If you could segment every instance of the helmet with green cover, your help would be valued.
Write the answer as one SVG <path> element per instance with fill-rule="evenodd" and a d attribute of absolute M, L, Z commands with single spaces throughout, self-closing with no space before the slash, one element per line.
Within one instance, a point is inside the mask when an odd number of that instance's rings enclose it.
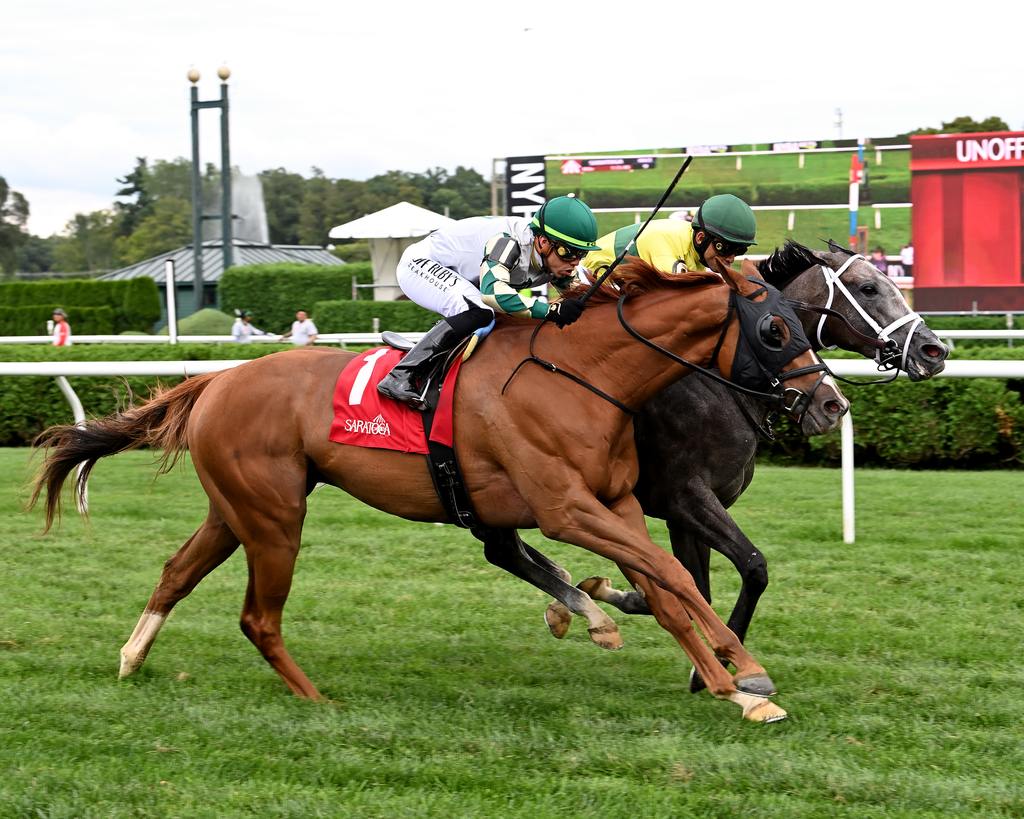
<path fill-rule="evenodd" d="M 711 196 L 700 206 L 694 219 L 694 230 L 701 230 L 736 244 L 748 246 L 755 244 L 756 226 L 756 219 L 749 205 L 734 195 L 728 194 Z"/>
<path fill-rule="evenodd" d="M 598 237 L 597 220 L 590 208 L 581 200 L 573 196 L 560 196 L 546 201 L 537 212 L 530 223 L 535 233 L 544 235 L 557 244 L 561 244 L 583 253 L 601 249 L 595 242 Z"/>

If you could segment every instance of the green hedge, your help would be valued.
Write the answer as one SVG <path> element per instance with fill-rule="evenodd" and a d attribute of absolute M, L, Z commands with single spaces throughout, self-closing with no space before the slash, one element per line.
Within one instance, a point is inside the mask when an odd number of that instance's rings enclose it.
<path fill-rule="evenodd" d="M 314 307 L 318 331 L 324 333 L 373 332 L 373 318 L 379 318 L 379 329 L 401 332 L 419 332 L 429 330 L 440 318 L 437 314 L 423 308 L 410 301 L 335 301 L 318 301 Z"/>
<path fill-rule="evenodd" d="M 160 301 L 155 281 L 146 277 L 120 281 L 104 281 L 80 279 L 0 283 L 0 335 L 33 335 L 45 332 L 45 321 L 51 317 L 53 308 L 60 307 L 66 311 L 73 333 L 118 333 L 128 330 L 149 331 L 160 318 Z M 101 308 L 110 312 L 94 312 Z"/>
<path fill-rule="evenodd" d="M 287 344 L 231 344 L 175 345 L 84 344 L 67 348 L 57 348 L 47 345 L 0 345 L 0 356 L 9 361 L 111 360 L 138 361 L 236 359 L 257 357 L 293 347 Z M 72 422 L 70 407 L 52 377 L 8 376 L 2 378 L 3 388 L 0 392 L 0 446 L 26 446 L 40 432 L 50 425 Z M 69 377 L 69 381 L 81 400 L 88 417 L 102 416 L 117 411 L 124 403 L 129 389 L 138 399 L 146 398 L 157 384 L 172 385 L 178 383 L 181 378 L 135 377 Z"/>
<path fill-rule="evenodd" d="M 53 305 L 26 305 L 18 307 L 0 307 L 0 335 L 42 335 L 46 333 L 46 321 L 52 318 Z M 116 329 L 116 313 L 110 306 L 86 307 L 66 307 L 72 334 L 112 334 L 120 331 Z"/>
<path fill-rule="evenodd" d="M 253 311 L 253 324 L 266 331 L 279 333 L 289 329 L 298 309 L 310 313 L 321 332 L 327 332 L 321 325 L 321 317 L 316 315 L 314 303 L 327 300 L 351 299 L 353 277 L 360 283 L 367 284 L 373 281 L 371 265 L 367 262 L 341 265 L 268 264 L 233 267 L 225 271 L 219 283 L 219 296 L 222 309 L 230 313 L 239 308 Z M 360 292 L 360 298 L 372 299 L 372 291 L 367 289 Z"/>

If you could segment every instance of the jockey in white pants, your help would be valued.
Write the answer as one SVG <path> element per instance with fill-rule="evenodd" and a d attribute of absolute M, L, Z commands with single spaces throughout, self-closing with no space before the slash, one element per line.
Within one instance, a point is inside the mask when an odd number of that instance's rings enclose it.
<path fill-rule="evenodd" d="M 573 298 L 548 303 L 518 292 L 551 282 L 560 293 L 578 281 L 575 268 L 587 253 L 597 249 L 597 221 L 587 204 L 569 195 L 548 200 L 532 219 L 508 216 L 466 218 L 433 233 L 404 251 L 397 269 L 397 283 L 412 301 L 444 316 L 377 386 L 381 394 L 423 410 L 427 377 L 434 361 L 471 333 L 492 323 L 495 312 L 552 321 L 561 328 L 575 321 L 582 312 L 584 302 Z"/>

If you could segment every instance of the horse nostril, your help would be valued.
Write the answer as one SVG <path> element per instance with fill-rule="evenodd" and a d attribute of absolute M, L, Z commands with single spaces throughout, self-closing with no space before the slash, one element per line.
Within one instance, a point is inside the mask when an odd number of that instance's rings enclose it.
<path fill-rule="evenodd" d="M 825 401 L 824 408 L 829 415 L 838 415 L 842 414 L 843 407 L 839 401 L 833 400 Z"/>
<path fill-rule="evenodd" d="M 938 359 L 945 358 L 947 351 L 943 346 L 934 344 L 924 344 L 921 348 L 922 352 L 929 358 Z"/>

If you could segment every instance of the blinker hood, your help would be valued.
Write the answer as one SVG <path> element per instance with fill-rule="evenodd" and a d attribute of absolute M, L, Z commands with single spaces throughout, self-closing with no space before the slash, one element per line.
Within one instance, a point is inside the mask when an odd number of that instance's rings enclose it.
<path fill-rule="evenodd" d="M 733 291 L 730 296 L 730 308 L 737 311 L 740 327 L 740 335 L 732 365 L 730 380 L 739 385 L 753 390 L 766 390 L 781 375 L 783 368 L 799 355 L 812 348 L 803 328 L 794 311 L 776 288 L 756 278 L 748 277 L 750 281 L 761 285 L 768 296 L 756 302 Z M 773 314 L 782 317 L 789 331 L 789 337 L 783 344 L 771 337 L 770 330 Z"/>

